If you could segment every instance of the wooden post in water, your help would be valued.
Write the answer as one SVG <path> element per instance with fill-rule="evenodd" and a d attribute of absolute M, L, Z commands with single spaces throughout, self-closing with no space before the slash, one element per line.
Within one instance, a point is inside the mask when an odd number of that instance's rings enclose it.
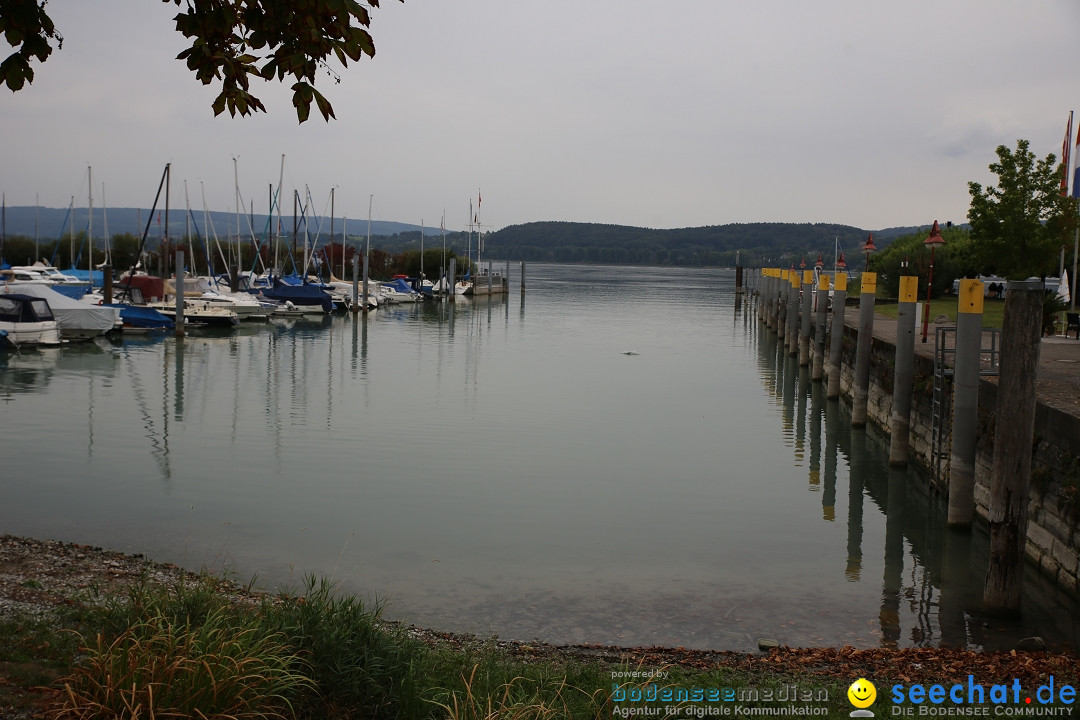
<path fill-rule="evenodd" d="M 863 271 L 861 281 L 859 320 L 853 394 L 852 427 L 864 427 L 867 423 L 867 412 L 871 354 L 873 334 L 874 309 L 876 289 L 876 273 Z"/>
<path fill-rule="evenodd" d="M 1036 385 L 1042 324 L 1043 286 L 1041 281 L 1008 282 L 1002 333 L 1001 355 L 989 509 L 989 564 L 983 592 L 983 610 L 991 613 L 1007 615 L 1019 614 L 1021 602 L 1036 399 Z"/>
<path fill-rule="evenodd" d="M 947 524 L 951 529 L 970 530 L 974 514 L 974 495 L 976 446 L 983 302 L 983 283 L 977 280 L 961 278 L 959 288 L 954 372 L 953 377 L 953 411 L 951 435 L 949 493 Z M 1011 413 L 1004 413 L 999 419 L 1011 417 Z"/>
<path fill-rule="evenodd" d="M 113 286 L 112 267 L 108 264 L 102 265 L 103 281 L 103 302 L 110 305 L 113 301 Z"/>
<path fill-rule="evenodd" d="M 915 310 L 918 294 L 918 276 L 903 276 L 900 278 L 894 377 L 894 382 L 890 420 L 890 449 L 889 464 L 896 467 L 906 466 L 909 460 L 910 450 L 910 415 L 912 402 L 915 328 L 917 319 Z"/>
<path fill-rule="evenodd" d="M 799 356 L 799 365 L 804 368 L 810 365 L 810 346 L 811 316 L 813 289 L 813 270 L 804 270 L 802 280 L 801 317 L 798 352 Z"/>
<path fill-rule="evenodd" d="M 836 272 L 834 279 L 835 288 L 833 297 L 832 318 L 830 329 L 830 345 L 828 369 L 828 377 L 826 399 L 831 400 L 838 400 L 840 395 L 841 356 L 844 330 L 847 278 L 846 272 Z"/>
<path fill-rule="evenodd" d="M 824 376 L 825 341 L 827 328 L 828 308 L 828 296 L 830 284 L 830 275 L 820 274 L 816 300 L 816 318 L 815 337 L 811 379 L 816 382 L 821 381 Z"/>
<path fill-rule="evenodd" d="M 184 253 L 181 249 L 176 251 L 175 290 L 175 337 L 184 337 Z"/>
<path fill-rule="evenodd" d="M 456 293 L 456 258 L 451 257 L 449 263 L 448 279 L 449 283 L 449 299 L 453 300 Z"/>
<path fill-rule="evenodd" d="M 366 252 L 363 261 L 363 300 L 362 311 L 366 313 L 369 307 L 369 257 Z"/>
<path fill-rule="evenodd" d="M 359 301 L 359 256 L 354 254 L 352 261 L 352 310 L 354 314 L 361 311 L 361 307 Z"/>
<path fill-rule="evenodd" d="M 799 295 L 799 274 L 792 269 L 788 274 L 788 281 L 786 289 L 785 347 L 788 355 L 797 355 L 798 347 Z"/>
<path fill-rule="evenodd" d="M 526 289 L 526 264 L 523 259 L 520 263 L 521 278 L 520 285 L 520 291 L 521 295 L 525 295 Z"/>

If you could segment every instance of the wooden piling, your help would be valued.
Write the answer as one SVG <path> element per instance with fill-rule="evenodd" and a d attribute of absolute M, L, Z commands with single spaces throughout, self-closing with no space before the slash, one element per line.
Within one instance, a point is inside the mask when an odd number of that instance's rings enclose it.
<path fill-rule="evenodd" d="M 983 285 L 979 280 L 961 279 L 959 289 L 953 388 L 948 515 L 947 522 L 951 529 L 970 530 L 974 514 L 975 467 L 983 303 Z"/>
<path fill-rule="evenodd" d="M 811 316 L 813 289 L 813 270 L 805 270 L 802 274 L 801 319 L 798 350 L 799 356 L 799 366 L 808 367 L 810 363 L 810 346 Z"/>
<path fill-rule="evenodd" d="M 178 249 L 175 254 L 176 259 L 175 282 L 175 337 L 184 337 L 184 252 Z"/>
<path fill-rule="evenodd" d="M 827 400 L 838 400 L 840 395 L 841 354 L 844 330 L 847 280 L 847 275 L 843 272 L 837 272 L 834 278 L 834 286 L 832 310 L 832 319 L 830 327 L 830 348 L 829 353 L 827 391 L 826 396 Z"/>
<path fill-rule="evenodd" d="M 990 559 L 983 592 L 983 610 L 994 614 L 1018 615 L 1021 603 L 1036 400 L 1036 385 L 1042 324 L 1043 288 L 1041 281 L 1008 282 L 1003 325 L 993 459 L 988 517 L 990 540 Z"/>
<path fill-rule="evenodd" d="M 824 376 L 825 342 L 827 329 L 828 307 L 828 297 L 830 285 L 830 276 L 822 273 L 819 278 L 816 302 L 816 320 L 814 349 L 811 376 L 812 381 L 821 381 Z"/>
<path fill-rule="evenodd" d="M 910 454 L 910 417 L 912 404 L 916 307 L 918 295 L 918 276 L 902 276 L 900 280 L 892 405 L 890 417 L 890 445 L 889 464 L 895 467 L 907 466 Z"/>
<path fill-rule="evenodd" d="M 864 427 L 867 422 L 867 414 L 870 367 L 873 333 L 874 309 L 876 289 L 876 273 L 862 272 L 859 310 L 859 319 L 853 392 L 852 427 Z"/>

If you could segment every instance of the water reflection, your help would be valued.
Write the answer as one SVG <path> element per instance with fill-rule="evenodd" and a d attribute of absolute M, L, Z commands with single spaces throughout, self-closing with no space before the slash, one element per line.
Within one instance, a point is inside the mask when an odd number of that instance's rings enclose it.
<path fill-rule="evenodd" d="M 877 619 L 879 643 L 884 647 L 940 645 L 963 648 L 1008 649 L 1024 636 L 1039 635 L 1067 648 L 1080 644 L 1080 610 L 1074 598 L 1058 589 L 1030 567 L 1026 568 L 1024 618 L 1013 622 L 982 616 L 980 606 L 988 543 L 983 526 L 971 533 L 947 532 L 943 499 L 930 495 L 928 479 L 916 465 L 901 469 L 888 467 L 888 442 L 873 427 L 851 428 L 849 405 L 824 399 L 823 382 L 806 382 L 805 368 L 794 366 L 774 332 L 758 329 L 757 356 L 760 377 L 767 397 L 781 400 L 780 434 L 786 445 L 794 445 L 795 465 L 800 465 L 804 440 L 809 446 L 809 490 L 821 490 L 822 518 L 830 524 L 836 520 L 837 484 L 847 481 L 846 537 L 841 575 L 847 583 L 859 585 L 874 581 L 866 573 L 868 557 L 881 556 L 880 606 Z M 885 517 L 883 535 L 867 534 L 867 500 Z M 871 549 L 880 542 L 880 551 Z"/>
<path fill-rule="evenodd" d="M 1043 585 L 1028 586 L 1047 620 L 1007 629 L 979 618 L 969 590 L 978 586 L 985 541 L 976 533 L 964 549 L 944 536 L 939 504 L 916 475 L 888 471 L 884 442 L 871 430 L 854 436 L 846 404 L 832 401 L 750 312 L 735 313 L 730 273 L 714 270 L 536 266 L 526 303 L 505 297 L 380 310 L 321 322 L 275 321 L 229 333 L 124 340 L 83 350 L 0 360 L 0 398 L 11 422 L 0 439 L 7 470 L 0 477 L 0 523 L 6 531 L 126 549 L 192 567 L 222 565 L 273 588 L 295 583 L 302 572 L 328 575 L 348 591 L 393 598 L 388 616 L 427 626 L 511 638 L 752 650 L 761 636 L 793 645 L 906 645 L 948 642 L 989 645 L 1020 630 L 1050 638 L 1075 637 L 1075 609 Z M 45 457 L 26 457 L 19 449 L 44 436 L 64 439 Z M 967 561 L 970 581 L 952 586 Z"/>

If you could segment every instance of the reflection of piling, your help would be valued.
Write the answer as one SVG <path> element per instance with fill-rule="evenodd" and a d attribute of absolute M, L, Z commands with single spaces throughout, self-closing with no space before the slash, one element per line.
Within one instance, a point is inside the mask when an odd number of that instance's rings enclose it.
<path fill-rule="evenodd" d="M 972 534 L 967 532 L 946 531 L 942 549 L 941 582 L 938 605 L 938 620 L 942 645 L 961 648 L 966 647 L 970 641 L 968 636 L 966 618 L 973 603 L 970 594 L 971 583 L 969 582 L 972 565 Z"/>
<path fill-rule="evenodd" d="M 988 518 L 990 535 L 990 560 L 983 593 L 984 610 L 1005 614 L 1019 613 L 1022 587 L 1036 399 L 1036 383 L 1042 322 L 1043 290 L 1040 281 L 1008 282 L 1002 331 L 997 422 L 995 432 Z"/>
<path fill-rule="evenodd" d="M 813 271 L 803 271 L 802 284 L 803 288 L 801 300 L 801 322 L 799 338 L 799 364 L 803 367 L 808 367 L 810 363 L 810 346 L 811 312 L 813 288 Z"/>
<path fill-rule="evenodd" d="M 910 450 L 910 420 L 913 386 L 913 366 L 918 280 L 917 276 L 902 276 L 900 282 L 892 407 L 890 422 L 890 445 L 889 464 L 895 466 L 906 466 L 909 460 Z"/>
<path fill-rule="evenodd" d="M 835 520 L 835 505 L 837 472 L 839 448 L 838 434 L 840 430 L 839 415 L 840 411 L 838 403 L 826 403 L 825 410 L 825 443 L 824 480 L 822 498 L 822 504 L 823 520 L 831 522 Z"/>
<path fill-rule="evenodd" d="M 175 255 L 176 259 L 175 302 L 175 333 L 176 337 L 184 337 L 184 330 L 184 252 L 181 250 L 177 250 Z"/>
<path fill-rule="evenodd" d="M 851 448 L 849 454 L 849 482 L 847 536 L 847 562 L 844 576 L 851 582 L 858 582 L 861 576 L 862 560 L 863 515 L 863 499 L 867 467 L 866 433 L 854 431 L 851 435 Z"/>
<path fill-rule="evenodd" d="M 889 473 L 886 512 L 884 555 L 884 570 L 882 584 L 882 596 L 879 618 L 882 634 L 882 646 L 889 648 L 897 647 L 901 634 L 899 611 L 901 598 L 904 552 L 904 535 L 903 531 L 906 484 L 907 477 L 905 471 L 894 469 Z"/>
<path fill-rule="evenodd" d="M 840 398 L 840 390 L 841 355 L 844 329 L 847 279 L 846 273 L 837 272 L 834 279 L 835 289 L 833 295 L 832 318 L 830 329 L 830 345 L 828 369 L 828 380 L 826 397 L 831 400 Z"/>
<path fill-rule="evenodd" d="M 863 272 L 862 276 L 859 309 L 859 319 L 854 376 L 852 426 L 863 427 L 867 422 L 867 413 L 870 367 L 876 286 L 876 273 Z"/>
<path fill-rule="evenodd" d="M 828 305 L 828 296 L 830 284 L 830 276 L 823 274 L 819 276 L 816 300 L 816 316 L 815 339 L 811 377 L 813 381 L 821 381 L 824 376 L 824 367 L 825 345 Z"/>
<path fill-rule="evenodd" d="M 976 441 L 983 302 L 983 285 L 979 280 L 961 279 L 959 291 L 953 383 L 954 388 L 950 462 L 948 526 L 955 529 L 970 529 L 974 514 L 974 496 Z"/>

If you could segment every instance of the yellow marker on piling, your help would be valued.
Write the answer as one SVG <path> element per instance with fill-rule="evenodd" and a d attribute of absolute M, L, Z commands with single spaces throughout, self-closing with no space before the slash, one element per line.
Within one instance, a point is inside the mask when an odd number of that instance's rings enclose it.
<path fill-rule="evenodd" d="M 861 278 L 861 293 L 876 294 L 876 273 L 870 272 L 863 272 Z"/>
<path fill-rule="evenodd" d="M 958 313 L 975 314 L 983 314 L 984 308 L 984 286 L 981 281 L 974 279 L 962 279 L 959 281 L 958 306 Z"/>
<path fill-rule="evenodd" d="M 835 273 L 835 290 L 839 292 L 846 292 L 847 288 L 847 275 L 844 273 Z"/>
<path fill-rule="evenodd" d="M 900 278 L 899 295 L 898 302 L 905 303 L 909 302 L 913 303 L 918 301 L 918 276 L 903 276 Z"/>

